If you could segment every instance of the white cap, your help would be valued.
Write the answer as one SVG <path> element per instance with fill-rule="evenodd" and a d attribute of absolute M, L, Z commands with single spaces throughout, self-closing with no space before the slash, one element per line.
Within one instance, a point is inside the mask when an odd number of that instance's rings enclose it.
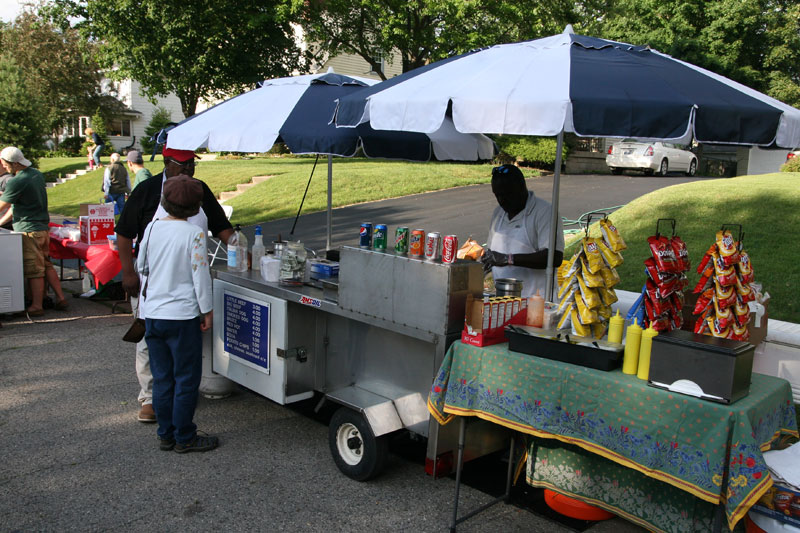
<path fill-rule="evenodd" d="M 26 167 L 31 166 L 31 162 L 25 158 L 22 152 L 19 148 L 13 146 L 9 146 L 0 151 L 0 159 L 4 160 L 11 163 L 18 163 Z"/>

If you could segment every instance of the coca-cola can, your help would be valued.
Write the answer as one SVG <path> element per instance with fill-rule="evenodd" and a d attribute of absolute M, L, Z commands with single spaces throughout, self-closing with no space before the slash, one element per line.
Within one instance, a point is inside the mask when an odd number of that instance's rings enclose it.
<path fill-rule="evenodd" d="M 441 259 L 441 235 L 437 232 L 430 232 L 426 234 L 425 245 L 425 260 L 430 261 L 437 261 Z"/>
<path fill-rule="evenodd" d="M 442 262 L 448 264 L 454 263 L 456 259 L 456 256 L 458 248 L 458 239 L 456 235 L 448 235 L 443 238 L 442 251 Z"/>

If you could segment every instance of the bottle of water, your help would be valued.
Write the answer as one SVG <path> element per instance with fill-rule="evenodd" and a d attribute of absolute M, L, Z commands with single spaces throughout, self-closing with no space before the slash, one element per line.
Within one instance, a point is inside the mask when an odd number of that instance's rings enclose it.
<path fill-rule="evenodd" d="M 260 271 L 260 260 L 265 254 L 265 247 L 263 243 L 263 239 L 261 226 L 259 224 L 255 229 L 254 243 L 252 247 L 252 271 Z"/>
<path fill-rule="evenodd" d="M 236 231 L 238 235 L 238 253 L 241 260 L 237 262 L 238 272 L 247 272 L 249 269 L 249 264 L 248 260 L 249 252 L 248 240 L 245 234 L 241 230 L 239 225 L 236 225 Z"/>
<path fill-rule="evenodd" d="M 238 271 L 239 269 L 238 264 L 240 261 L 241 254 L 239 252 L 239 226 L 237 225 L 233 234 L 229 239 L 227 245 L 227 266 L 229 271 Z"/>

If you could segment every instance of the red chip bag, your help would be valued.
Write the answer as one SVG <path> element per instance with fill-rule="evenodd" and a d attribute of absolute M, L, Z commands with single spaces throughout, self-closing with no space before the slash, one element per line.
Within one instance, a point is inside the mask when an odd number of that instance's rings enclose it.
<path fill-rule="evenodd" d="M 734 313 L 736 321 L 739 325 L 748 325 L 750 318 L 750 313 L 749 306 L 739 297 L 736 302 L 733 308 Z"/>
<path fill-rule="evenodd" d="M 740 324 L 734 323 L 731 329 L 729 337 L 730 339 L 742 341 L 746 341 L 750 338 L 750 334 L 746 324 L 742 325 Z"/>
<path fill-rule="evenodd" d="M 735 317 L 730 307 L 720 307 L 715 299 L 714 305 L 715 309 L 715 318 L 718 325 L 718 330 L 724 330 L 730 326 L 735 322 Z"/>
<path fill-rule="evenodd" d="M 657 314 L 655 312 L 653 304 L 649 297 L 644 297 L 644 301 L 646 313 L 646 318 L 650 321 L 656 320 Z"/>
<path fill-rule="evenodd" d="M 735 286 L 736 288 L 736 293 L 742 301 L 745 304 L 755 299 L 755 295 L 749 284 L 740 282 L 738 278 L 737 278 Z"/>
<path fill-rule="evenodd" d="M 671 296 L 671 300 L 672 306 L 676 313 L 676 314 L 680 314 L 682 310 L 684 302 L 684 297 L 683 293 L 679 292 L 673 292 Z"/>
<path fill-rule="evenodd" d="M 698 298 L 692 314 L 698 315 L 702 313 L 712 305 L 713 301 L 714 289 L 710 288 L 705 290 Z"/>
<path fill-rule="evenodd" d="M 714 272 L 713 266 L 707 268 L 702 274 L 698 282 L 693 290 L 695 294 L 701 293 L 708 288 L 713 286 L 712 275 Z"/>
<path fill-rule="evenodd" d="M 719 283 L 715 282 L 715 288 L 714 301 L 718 308 L 726 308 L 735 305 L 737 294 L 733 287 L 722 287 Z"/>
<path fill-rule="evenodd" d="M 751 263 L 747 252 L 742 250 L 740 253 L 740 259 L 737 265 L 737 269 L 740 279 L 742 283 L 752 283 L 754 280 L 754 276 Z"/>
<path fill-rule="evenodd" d="M 661 297 L 665 297 L 670 294 L 676 289 L 676 285 L 678 281 L 678 275 L 671 273 L 661 272 L 659 271 L 653 258 L 649 258 L 645 260 L 646 271 L 649 277 L 659 288 L 661 292 Z"/>
<path fill-rule="evenodd" d="M 685 243 L 679 236 L 673 236 L 671 239 L 671 245 L 680 268 L 680 271 L 686 271 L 690 269 L 690 261 L 687 248 Z"/>
<path fill-rule="evenodd" d="M 673 273 L 680 272 L 680 266 L 677 262 L 670 240 L 665 236 L 654 236 L 647 238 L 653 257 L 660 272 Z"/>
<path fill-rule="evenodd" d="M 730 333 L 730 327 L 721 327 L 719 320 L 713 316 L 709 316 L 706 321 L 708 326 L 709 331 L 712 336 L 722 338 L 727 338 Z"/>
<path fill-rule="evenodd" d="M 671 327 L 671 323 L 668 314 L 659 315 L 659 316 L 648 325 L 657 331 L 662 332 L 669 331 Z"/>
<path fill-rule="evenodd" d="M 680 329 L 683 325 L 683 318 L 681 314 L 679 313 L 675 313 L 677 314 L 672 315 L 671 320 L 672 329 Z"/>
<path fill-rule="evenodd" d="M 705 254 L 700 262 L 697 267 L 697 273 L 700 274 L 705 270 L 708 263 L 711 258 L 712 252 L 716 252 L 717 250 L 716 244 L 712 244 Z"/>
<path fill-rule="evenodd" d="M 715 277 L 718 283 L 722 286 L 727 286 L 736 285 L 737 278 L 734 265 L 726 266 L 723 261 L 722 258 L 715 254 L 712 254 L 712 258 L 714 267 Z"/>
<path fill-rule="evenodd" d="M 699 334 L 704 334 L 708 332 L 708 324 L 707 319 L 708 313 L 706 312 L 699 317 L 695 323 L 694 333 Z"/>

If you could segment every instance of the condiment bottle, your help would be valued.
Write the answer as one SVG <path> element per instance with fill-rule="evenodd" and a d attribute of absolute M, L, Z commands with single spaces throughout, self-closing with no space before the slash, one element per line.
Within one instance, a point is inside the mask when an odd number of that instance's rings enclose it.
<path fill-rule="evenodd" d="M 651 326 L 642 332 L 641 341 L 639 352 L 639 358 L 637 376 L 639 379 L 648 380 L 649 378 L 650 361 L 652 344 L 653 337 L 657 336 L 658 332 Z"/>
<path fill-rule="evenodd" d="M 544 304 L 544 299 L 540 294 L 538 289 L 536 295 L 530 297 L 528 302 L 526 324 L 530 326 L 541 328 L 543 326 Z"/>
<path fill-rule="evenodd" d="M 256 271 L 260 271 L 260 263 L 261 257 L 265 256 L 265 247 L 263 243 L 263 239 L 261 227 L 260 225 L 256 225 L 255 232 L 254 242 L 252 248 L 252 270 Z"/>
<path fill-rule="evenodd" d="M 626 374 L 636 374 L 638 369 L 638 360 L 642 333 L 642 329 L 638 324 L 638 319 L 634 318 L 634 323 L 627 328 L 624 353 L 623 366 L 622 371 Z"/>
<path fill-rule="evenodd" d="M 616 316 L 612 316 L 609 322 L 608 339 L 609 342 L 617 343 L 621 343 L 623 335 L 623 330 L 625 322 L 624 318 L 620 316 L 620 312 L 618 309 Z"/>

